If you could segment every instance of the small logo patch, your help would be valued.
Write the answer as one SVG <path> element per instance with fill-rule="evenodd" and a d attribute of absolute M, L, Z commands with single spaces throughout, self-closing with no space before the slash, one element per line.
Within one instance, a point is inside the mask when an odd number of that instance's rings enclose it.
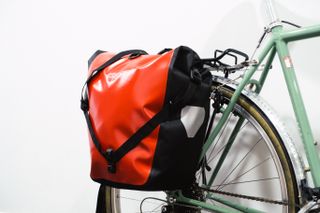
<path fill-rule="evenodd" d="M 286 56 L 285 58 L 284 56 L 284 60 L 283 58 L 286 68 L 292 68 L 293 66 L 292 61 L 290 56 Z"/>

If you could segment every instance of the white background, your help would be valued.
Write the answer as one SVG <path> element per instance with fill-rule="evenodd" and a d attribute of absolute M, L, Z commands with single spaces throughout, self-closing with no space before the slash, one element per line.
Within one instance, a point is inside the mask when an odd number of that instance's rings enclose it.
<path fill-rule="evenodd" d="M 183 1 L 163 0 L 159 1 L 139 0 L 98 1 L 60 0 L 51 1 L 33 0 L 24 1 L 10 0 L 1 0 L 0 5 L 0 123 L 1 142 L 0 151 L 0 211 L 16 213 L 59 212 L 94 212 L 98 185 L 89 179 L 90 163 L 89 149 L 85 121 L 79 107 L 80 90 L 87 74 L 87 60 L 96 49 L 108 50 L 116 52 L 133 48 L 141 48 L 153 54 L 164 48 L 185 45 L 190 46 L 203 57 L 210 57 L 215 49 L 236 48 L 251 54 L 266 23 L 265 14 L 260 0 L 227 0 L 223 1 L 213 0 Z M 319 65 L 320 39 L 313 39 L 292 45 L 292 55 L 306 103 L 311 122 L 314 127 L 316 139 L 320 140 L 319 81 L 320 74 Z M 278 6 L 280 17 L 303 25 L 310 25 L 320 23 L 320 2 L 316 0 L 282 0 Z M 288 109 L 288 101 L 285 88 L 279 84 L 283 79 L 276 63 L 263 94 L 277 111 L 290 130 L 296 126 L 292 116 L 292 111 Z"/>

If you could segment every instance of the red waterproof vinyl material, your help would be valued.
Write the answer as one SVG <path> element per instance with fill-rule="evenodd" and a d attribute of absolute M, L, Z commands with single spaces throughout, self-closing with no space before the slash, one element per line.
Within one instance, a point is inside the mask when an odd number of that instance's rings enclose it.
<path fill-rule="evenodd" d="M 161 110 L 165 97 L 169 66 L 169 62 L 173 54 L 173 50 L 162 55 L 143 55 L 134 59 L 129 59 L 127 56 L 106 68 L 89 82 L 89 111 L 94 130 L 104 150 L 111 148 L 111 149 L 116 150 L 142 126 L 156 114 Z M 151 171 L 159 130 L 158 126 L 151 134 L 140 142 L 138 146 L 125 155 L 117 164 L 117 171 L 113 174 L 108 172 L 106 159 L 101 156 L 90 138 L 90 142 L 92 161 L 91 177 L 94 179 L 105 179 L 120 183 L 138 185 L 142 185 L 146 183 Z M 112 57 L 114 54 L 106 52 L 98 55 L 92 63 L 88 71 L 91 72 Z"/>

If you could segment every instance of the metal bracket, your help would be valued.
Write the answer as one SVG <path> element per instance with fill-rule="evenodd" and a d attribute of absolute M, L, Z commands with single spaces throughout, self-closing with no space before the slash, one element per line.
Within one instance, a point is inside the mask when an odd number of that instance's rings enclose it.
<path fill-rule="evenodd" d="M 276 19 L 278 20 L 274 21 L 271 23 L 265 28 L 267 32 L 269 32 L 274 28 L 278 26 L 282 26 L 283 24 L 280 19 Z"/>
<path fill-rule="evenodd" d="M 306 179 L 302 179 L 301 182 L 300 189 L 301 187 L 302 198 L 308 201 L 316 201 L 320 200 L 320 187 L 318 187 L 312 188 L 308 186 Z"/>
<path fill-rule="evenodd" d="M 314 201 L 310 201 L 299 210 L 298 213 L 315 213 L 319 212 L 320 208 L 320 204 Z"/>

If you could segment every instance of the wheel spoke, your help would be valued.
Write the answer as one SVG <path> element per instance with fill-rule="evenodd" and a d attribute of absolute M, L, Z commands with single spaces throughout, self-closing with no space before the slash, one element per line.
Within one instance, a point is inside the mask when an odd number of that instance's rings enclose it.
<path fill-rule="evenodd" d="M 269 156 L 268 157 L 259 163 L 255 165 L 246 171 L 234 178 L 234 179 L 228 182 L 233 182 L 243 176 L 251 171 L 252 171 L 256 168 L 268 161 L 268 160 L 272 158 Z M 224 185 L 229 185 L 227 184 L 223 183 L 225 184 L 221 184 Z M 224 188 L 225 187 L 221 187 L 220 189 Z"/>
<path fill-rule="evenodd" d="M 251 152 L 252 154 L 252 152 L 256 146 L 262 139 L 262 136 L 251 148 L 244 156 L 231 171 L 219 185 L 224 184 L 225 182 L 230 176 L 238 167 L 247 157 Z M 219 187 L 218 188 L 219 190 Z"/>
<path fill-rule="evenodd" d="M 132 201 L 135 201 L 141 203 L 142 199 L 139 199 L 122 196 L 118 196 L 120 197 L 118 198 L 125 199 Z M 154 205 L 158 205 L 158 203 L 150 201 L 146 201 L 148 200 L 144 201 L 144 203 L 153 204 Z"/>
<path fill-rule="evenodd" d="M 211 158 L 209 162 L 208 160 L 208 164 L 210 164 L 215 158 L 219 156 L 220 152 L 222 152 L 226 146 L 228 144 L 224 144 L 221 149 L 219 149 L 218 153 Z M 239 130 L 239 132 L 250 122 L 247 121 Z M 232 140 L 236 139 L 234 138 L 234 137 L 230 139 Z"/>
<path fill-rule="evenodd" d="M 208 164 L 210 164 L 215 158 L 216 160 L 216 156 L 217 158 L 222 151 L 223 151 L 226 146 L 226 144 L 222 145 L 222 146 L 219 150 L 216 155 L 214 155 L 210 160 L 209 158 Z"/>
<path fill-rule="evenodd" d="M 154 212 L 163 206 L 165 204 L 161 204 L 159 205 L 152 210 L 151 212 Z"/>
<path fill-rule="evenodd" d="M 222 185 L 218 185 L 214 186 L 211 187 L 224 186 L 218 190 L 220 190 L 226 186 L 230 185 L 239 184 L 245 183 L 256 182 L 268 181 L 273 180 L 279 180 L 279 177 L 271 177 L 269 178 L 265 178 L 250 180 L 244 181 L 232 182 L 226 183 Z"/>
<path fill-rule="evenodd" d="M 218 138 L 212 149 L 208 155 L 208 156 L 212 155 L 216 147 L 219 142 L 219 141 L 223 134 L 225 130 L 228 125 L 227 125 L 229 122 L 232 116 L 232 113 L 231 113 L 228 118 Z M 219 153 L 221 151 L 220 149 Z M 208 162 L 210 161 L 209 159 Z"/>

